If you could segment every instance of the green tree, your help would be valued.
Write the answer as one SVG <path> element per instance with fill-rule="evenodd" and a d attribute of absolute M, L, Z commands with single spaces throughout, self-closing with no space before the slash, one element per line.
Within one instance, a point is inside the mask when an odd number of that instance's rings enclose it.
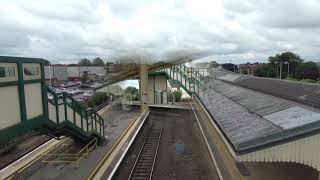
<path fill-rule="evenodd" d="M 282 70 L 283 74 L 281 74 L 285 77 L 289 67 L 290 74 L 295 74 L 296 72 L 297 67 L 302 63 L 303 63 L 303 59 L 297 54 L 290 52 L 285 52 L 281 54 L 277 54 L 274 56 L 272 56 L 268 58 L 269 62 L 274 65 L 275 69 L 278 63 L 279 66 L 280 62 L 284 63 L 287 62 L 289 63 L 289 66 L 284 64 L 282 64 Z"/>
<path fill-rule="evenodd" d="M 222 64 L 222 66 L 223 68 L 233 72 L 235 71 L 236 73 L 238 71 L 238 67 L 234 64 L 230 63 L 226 63 Z"/>
<path fill-rule="evenodd" d="M 89 99 L 88 104 L 89 107 L 93 107 L 101 104 L 109 100 L 109 94 L 105 92 L 97 92 L 96 94 Z"/>
<path fill-rule="evenodd" d="M 260 64 L 262 65 L 258 65 L 260 66 L 255 70 L 254 75 L 260 77 L 272 77 L 272 78 L 276 77 L 276 67 L 275 67 L 271 64 Z"/>
<path fill-rule="evenodd" d="M 83 58 L 85 59 L 81 59 L 78 63 L 78 65 L 83 66 L 91 66 L 91 61 L 89 59 Z"/>
<path fill-rule="evenodd" d="M 81 77 L 81 82 L 85 84 L 86 83 L 88 82 L 89 78 L 88 73 L 84 73 Z"/>
<path fill-rule="evenodd" d="M 132 86 L 128 86 L 124 91 L 124 93 L 129 94 L 132 98 L 132 100 L 137 101 L 135 100 L 139 100 L 139 90 L 136 88 Z"/>
<path fill-rule="evenodd" d="M 173 92 L 173 97 L 174 95 L 175 102 L 181 102 L 182 97 L 182 93 L 181 90 L 177 90 Z"/>
<path fill-rule="evenodd" d="M 98 57 L 94 59 L 93 58 L 92 65 L 97 66 L 105 66 L 105 62 L 99 57 Z"/>
<path fill-rule="evenodd" d="M 317 80 L 319 77 L 319 73 L 318 68 L 316 63 L 314 62 L 309 61 L 309 62 L 302 63 L 299 65 L 298 66 L 295 74 L 295 78 L 298 79 L 310 79 Z"/>

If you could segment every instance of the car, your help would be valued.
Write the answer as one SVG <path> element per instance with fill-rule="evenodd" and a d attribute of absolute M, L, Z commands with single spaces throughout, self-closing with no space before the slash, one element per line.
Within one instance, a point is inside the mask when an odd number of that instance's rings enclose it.
<path fill-rule="evenodd" d="M 54 98 L 54 96 L 52 94 L 48 93 L 47 96 L 48 96 L 48 100 L 53 100 Z"/>
<path fill-rule="evenodd" d="M 77 86 L 77 85 L 81 85 L 81 82 L 79 81 L 76 81 L 72 82 L 73 84 Z"/>
<path fill-rule="evenodd" d="M 75 94 L 79 94 L 84 92 L 83 91 L 78 89 L 75 89 L 73 90 Z"/>
<path fill-rule="evenodd" d="M 76 85 L 72 82 L 68 82 L 66 85 L 66 87 L 70 87 Z"/>
<path fill-rule="evenodd" d="M 62 87 L 63 88 L 58 89 L 62 92 L 67 92 L 69 90 L 67 89 Z"/>
<path fill-rule="evenodd" d="M 93 95 L 92 91 L 87 91 L 86 93 L 85 91 L 83 96 L 86 97 L 91 97 Z"/>

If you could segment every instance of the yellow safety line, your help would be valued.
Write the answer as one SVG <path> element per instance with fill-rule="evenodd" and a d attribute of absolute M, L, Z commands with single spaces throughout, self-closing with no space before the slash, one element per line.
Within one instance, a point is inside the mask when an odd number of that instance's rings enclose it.
<path fill-rule="evenodd" d="M 141 111 L 139 113 L 130 124 L 122 134 L 117 140 L 116 143 L 114 143 L 110 150 L 107 152 L 99 162 L 99 163 L 93 170 L 87 178 L 87 180 L 93 179 L 94 175 L 95 176 L 102 166 L 106 161 L 117 146 L 123 138 L 131 128 L 134 123 L 136 122 L 140 115 L 142 115 L 147 111 L 145 110 Z"/>
<path fill-rule="evenodd" d="M 9 176 L 5 178 L 5 180 L 9 180 L 12 179 L 12 176 L 17 173 L 20 173 L 37 161 L 42 157 L 42 154 L 44 154 L 50 151 L 58 145 L 59 145 L 65 141 L 67 140 L 65 139 L 63 139 L 55 145 L 48 149 L 33 160 L 17 170 L 9 175 Z"/>

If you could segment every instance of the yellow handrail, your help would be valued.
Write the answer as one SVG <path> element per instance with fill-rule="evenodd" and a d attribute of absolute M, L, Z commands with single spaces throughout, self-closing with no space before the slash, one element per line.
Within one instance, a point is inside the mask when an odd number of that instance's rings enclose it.
<path fill-rule="evenodd" d="M 93 149 L 97 147 L 97 138 L 95 138 L 89 142 L 86 146 L 81 149 L 78 153 L 74 154 L 64 154 L 50 153 L 44 154 L 41 156 L 45 157 L 42 161 L 42 165 L 44 165 L 44 163 L 73 163 L 77 165 L 78 165 L 80 160 L 85 156 L 88 157 L 89 152 Z M 59 160 L 47 160 L 51 157 L 55 157 L 55 159 L 57 159 L 58 157 Z M 71 158 L 67 160 L 62 160 L 60 159 L 64 159 L 64 157 Z"/>

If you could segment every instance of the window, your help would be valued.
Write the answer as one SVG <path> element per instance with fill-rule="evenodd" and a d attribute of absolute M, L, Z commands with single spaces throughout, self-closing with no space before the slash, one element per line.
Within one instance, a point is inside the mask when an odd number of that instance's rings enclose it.
<path fill-rule="evenodd" d="M 40 73 L 40 71 L 39 67 L 24 67 L 24 75 L 27 76 L 34 76 L 39 77 Z"/>
<path fill-rule="evenodd" d="M 23 66 L 23 72 L 24 80 L 31 80 L 40 79 L 41 77 L 41 73 L 40 64 L 36 63 L 24 63 Z"/>
<path fill-rule="evenodd" d="M 7 78 L 11 78 L 15 77 L 15 67 L 9 67 L 1 66 L 0 64 L 0 78 L 4 79 Z"/>

